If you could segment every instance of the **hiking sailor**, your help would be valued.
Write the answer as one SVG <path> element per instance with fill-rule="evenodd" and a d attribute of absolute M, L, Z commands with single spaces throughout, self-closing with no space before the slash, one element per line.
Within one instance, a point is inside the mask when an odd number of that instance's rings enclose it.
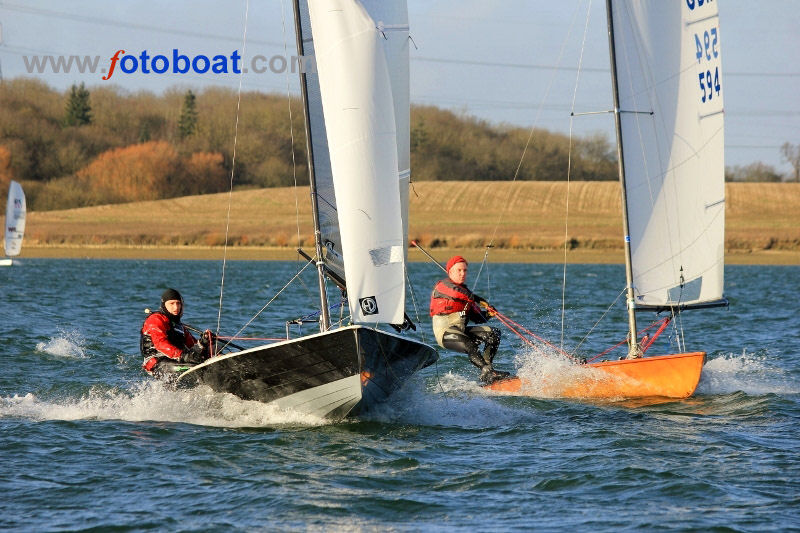
<path fill-rule="evenodd" d="M 446 267 L 448 277 L 438 281 L 434 287 L 431 295 L 430 310 L 434 334 L 439 345 L 447 349 L 466 353 L 471 363 L 481 369 L 480 380 L 487 384 L 509 376 L 508 372 L 493 370 L 493 360 L 499 346 L 501 333 L 499 329 L 484 325 L 466 326 L 469 321 L 479 324 L 487 323 L 489 317 L 494 316 L 497 312 L 484 299 L 470 291 L 466 285 L 467 262 L 462 256 L 454 256 L 448 260 Z M 478 350 L 481 344 L 485 345 L 482 351 Z"/>
<path fill-rule="evenodd" d="M 176 364 L 197 364 L 207 360 L 211 351 L 209 347 L 214 345 L 216 338 L 208 329 L 202 335 L 198 343 L 181 321 L 184 305 L 183 298 L 177 290 L 169 288 L 161 295 L 161 304 L 159 310 L 149 314 L 145 320 L 140 332 L 140 351 L 144 359 L 143 366 L 144 370 L 151 374 L 158 376 L 169 373 Z"/>

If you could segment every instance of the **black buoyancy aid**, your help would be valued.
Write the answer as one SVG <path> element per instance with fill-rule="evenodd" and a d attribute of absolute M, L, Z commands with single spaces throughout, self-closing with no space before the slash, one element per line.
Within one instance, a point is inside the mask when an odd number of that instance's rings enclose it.
<path fill-rule="evenodd" d="M 148 320 L 153 315 L 159 314 L 164 316 L 167 320 L 169 324 L 166 334 L 168 341 L 180 350 L 186 349 L 186 334 L 183 325 L 179 322 L 175 322 L 169 319 L 169 315 L 161 311 L 156 311 L 147 316 Z M 142 356 L 146 359 L 152 357 L 165 356 L 155 346 L 150 335 L 140 331 L 140 351 Z"/>
<path fill-rule="evenodd" d="M 430 310 L 430 316 L 445 315 L 470 309 L 474 302 L 475 297 L 469 289 L 463 285 L 456 284 L 448 278 L 438 281 L 434 287 L 431 295 Z"/>

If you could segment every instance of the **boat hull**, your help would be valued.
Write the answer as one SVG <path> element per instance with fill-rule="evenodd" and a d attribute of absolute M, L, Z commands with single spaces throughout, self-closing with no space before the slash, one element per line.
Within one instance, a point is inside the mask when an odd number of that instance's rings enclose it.
<path fill-rule="evenodd" d="M 542 386 L 533 387 L 529 381 L 516 377 L 486 385 L 485 389 L 517 395 L 596 399 L 623 399 L 653 397 L 686 398 L 692 395 L 697 387 L 706 357 L 706 352 L 694 352 L 588 364 L 585 367 L 598 370 L 581 375 L 562 383 L 547 383 Z"/>
<path fill-rule="evenodd" d="M 352 414 L 359 414 L 384 401 L 404 384 L 413 373 L 435 362 L 438 357 L 437 352 L 428 345 L 396 335 L 360 326 L 352 326 L 219 356 L 189 369 L 178 377 L 178 385 L 191 386 L 203 383 L 218 392 L 227 392 L 245 400 L 255 400 L 322 417 L 339 418 Z"/>

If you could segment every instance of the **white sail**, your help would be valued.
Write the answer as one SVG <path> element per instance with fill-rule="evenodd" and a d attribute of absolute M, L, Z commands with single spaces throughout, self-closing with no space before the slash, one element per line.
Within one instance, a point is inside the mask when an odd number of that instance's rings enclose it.
<path fill-rule="evenodd" d="M 717 2 L 698 0 L 614 0 L 612 7 L 621 126 L 634 288 L 637 306 L 689 304 L 720 300 L 723 289 L 724 229 L 723 91 L 720 36 Z"/>
<path fill-rule="evenodd" d="M 26 200 L 21 185 L 15 181 L 11 181 L 8 196 L 5 223 L 5 256 L 18 256 L 21 250 L 25 227 L 26 215 Z"/>
<path fill-rule="evenodd" d="M 310 0 L 308 3 L 318 77 L 328 142 L 347 283 L 347 290 L 353 323 L 402 322 L 405 302 L 405 274 L 403 221 L 398 182 L 398 146 L 392 81 L 387 56 L 388 37 L 395 32 L 385 30 L 408 22 L 395 20 L 375 20 L 364 4 L 355 0 Z M 374 2 L 381 14 L 405 13 L 405 6 L 392 10 L 382 3 Z"/>
<path fill-rule="evenodd" d="M 322 100 L 316 66 L 314 40 L 312 34 L 307 0 L 298 0 L 299 28 L 303 45 L 303 56 L 301 60 L 301 67 L 305 73 L 305 85 L 309 130 L 307 139 L 310 139 L 312 158 L 315 180 L 319 222 L 326 267 L 340 277 L 345 278 L 335 192 L 333 182 L 327 136 L 322 106 Z"/>
<path fill-rule="evenodd" d="M 398 1 L 374 0 L 361 0 L 384 38 L 382 45 L 389 71 L 394 109 L 398 163 L 398 174 L 401 206 L 402 232 L 404 240 L 404 250 L 407 254 L 408 244 L 408 212 L 410 177 L 410 84 L 409 61 L 409 26 L 406 0 Z"/>

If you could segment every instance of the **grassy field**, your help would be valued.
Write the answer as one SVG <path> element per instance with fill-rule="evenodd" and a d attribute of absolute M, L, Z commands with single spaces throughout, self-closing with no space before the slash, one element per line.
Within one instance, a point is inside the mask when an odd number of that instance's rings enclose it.
<path fill-rule="evenodd" d="M 228 241 L 227 257 L 233 259 L 286 259 L 296 257 L 295 247 L 313 248 L 313 232 L 308 189 L 275 188 L 87 208 L 29 213 L 22 257 L 221 258 L 227 227 Z M 410 236 L 442 258 L 456 250 L 471 259 L 482 258 L 486 245 L 493 244 L 490 258 L 495 261 L 560 262 L 565 259 L 564 242 L 570 243 L 565 258 L 570 262 L 622 262 L 621 225 L 619 185 L 612 182 L 421 182 L 413 184 L 410 202 Z M 800 264 L 800 183 L 730 183 L 726 185 L 726 250 L 729 263 Z M 425 260 L 418 252 L 410 254 L 411 260 Z M 567 199 L 569 215 L 566 227 Z"/>

